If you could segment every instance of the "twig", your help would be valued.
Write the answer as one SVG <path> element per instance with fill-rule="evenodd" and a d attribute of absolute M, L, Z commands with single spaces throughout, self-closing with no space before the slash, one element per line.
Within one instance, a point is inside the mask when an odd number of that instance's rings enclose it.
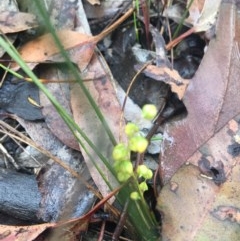
<path fill-rule="evenodd" d="M 127 211 L 129 203 L 129 198 L 128 198 L 125 204 L 122 212 L 118 223 L 115 229 L 114 233 L 112 237 L 112 241 L 116 241 L 119 240 L 119 237 L 123 229 L 125 221 L 126 221 L 127 215 Z"/>
<path fill-rule="evenodd" d="M 104 236 L 105 228 L 106 224 L 106 220 L 103 220 L 101 227 L 100 233 L 99 234 L 98 241 L 102 241 Z"/>

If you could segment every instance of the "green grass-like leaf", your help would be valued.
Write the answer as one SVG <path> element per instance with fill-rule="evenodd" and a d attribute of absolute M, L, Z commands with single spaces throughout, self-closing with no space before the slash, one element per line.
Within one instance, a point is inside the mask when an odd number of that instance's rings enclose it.
<path fill-rule="evenodd" d="M 81 136 L 86 142 L 96 153 L 103 162 L 112 173 L 113 174 L 115 173 L 113 169 L 109 163 L 106 157 L 104 157 L 98 149 L 91 141 L 87 136 L 75 122 L 71 117 L 59 103 L 55 98 L 43 84 L 39 81 L 37 77 L 28 66 L 21 58 L 21 57 L 17 51 L 11 43 L 0 36 L 0 44 L 5 50 L 19 65 L 22 69 L 27 75 L 39 88 L 47 97 L 56 109 L 59 114 L 63 119 L 76 138 L 80 144 L 81 146 L 88 155 L 90 159 L 98 170 L 102 177 L 108 185 L 111 190 L 113 189 L 111 185 L 107 180 L 107 179 L 95 161 L 89 153 L 88 149 L 83 143 L 80 137 Z M 6 69 L 6 67 L 4 67 L 4 69 L 18 77 L 22 78 L 20 77 L 22 76 L 17 73 L 12 71 L 13 70 Z"/>
<path fill-rule="evenodd" d="M 178 35 L 182 28 L 184 22 L 187 17 L 188 13 L 189 10 L 191 6 L 194 1 L 195 0 L 191 0 L 187 6 L 185 11 L 184 12 L 182 17 L 178 25 L 176 30 L 175 31 L 173 35 L 173 39 L 175 39 Z"/>

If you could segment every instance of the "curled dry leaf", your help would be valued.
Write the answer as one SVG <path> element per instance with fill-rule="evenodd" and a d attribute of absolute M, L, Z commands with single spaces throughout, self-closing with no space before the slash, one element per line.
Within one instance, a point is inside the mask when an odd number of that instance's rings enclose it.
<path fill-rule="evenodd" d="M 5 33 L 5 34 L 9 33 L 13 33 L 23 31 L 37 26 L 38 25 L 36 19 L 37 18 L 33 15 L 28 13 L 16 12 L 10 11 L 12 12 L 6 11 L 2 11 L 4 12 L 0 12 L 0 25 L 1 33 Z"/>
<path fill-rule="evenodd" d="M 187 19 L 185 19 L 185 23 L 190 25 L 190 26 L 195 24 L 192 23 L 196 23 L 196 22 L 199 18 L 201 14 L 205 1 L 206 0 L 194 0 L 192 3 L 192 0 L 188 0 L 187 5 L 188 6 L 191 2 L 191 5 L 188 12 L 189 12 L 189 15 Z"/>
<path fill-rule="evenodd" d="M 205 3 L 202 11 L 200 16 L 197 21 L 194 25 L 195 32 L 200 32 L 205 31 L 211 28 L 215 22 L 218 13 L 221 0 L 205 0 Z"/>
<path fill-rule="evenodd" d="M 212 27 L 216 20 L 217 15 L 218 13 L 221 0 L 194 0 L 192 4 L 189 9 L 189 17 L 185 19 L 184 20 L 184 25 L 189 26 L 193 26 L 194 30 L 194 32 L 200 32 L 205 31 Z M 175 22 L 179 23 L 182 21 L 184 10 L 177 4 L 171 6 L 164 11 L 164 15 L 165 15 L 174 20 Z M 191 1 L 188 1 L 188 5 L 189 3 Z"/>
<path fill-rule="evenodd" d="M 161 81 L 166 83 L 170 85 L 173 92 L 177 94 L 180 100 L 182 99 L 188 86 L 189 82 L 187 79 L 183 79 L 176 70 L 172 69 L 171 68 L 171 64 L 168 59 L 165 52 L 165 42 L 163 38 L 159 33 L 154 27 L 150 26 L 150 30 L 152 34 L 154 43 L 155 43 L 156 53 L 156 64 L 157 66 L 149 64 L 143 69 L 143 73 L 147 76 L 157 81 Z M 139 72 L 144 67 L 140 65 L 136 65 L 135 67 Z"/>
<path fill-rule="evenodd" d="M 158 67 L 153 65 L 149 65 L 144 69 L 143 73 L 145 73 L 145 75 L 154 79 L 158 81 L 162 81 L 171 86 L 171 90 L 179 96 L 177 97 L 181 100 L 183 97 L 188 86 L 189 82 L 187 79 L 183 79 L 176 70 L 172 69 L 169 68 L 165 66 L 163 67 Z"/>

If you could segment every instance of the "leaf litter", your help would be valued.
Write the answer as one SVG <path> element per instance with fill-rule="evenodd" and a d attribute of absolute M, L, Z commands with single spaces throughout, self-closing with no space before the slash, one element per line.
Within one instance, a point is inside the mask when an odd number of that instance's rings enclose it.
<path fill-rule="evenodd" d="M 166 131 L 173 139 L 173 143 L 164 143 L 164 151 L 161 158 L 165 182 L 169 182 L 163 188 L 159 195 L 158 202 L 158 208 L 162 214 L 162 230 L 163 240 L 229 240 L 239 240 L 239 229 L 238 218 L 240 205 L 239 200 L 239 158 L 236 141 L 239 130 L 239 105 L 240 101 L 238 91 L 240 87 L 238 78 L 239 74 L 239 60 L 237 56 L 239 43 L 239 18 L 238 7 L 236 3 L 229 3 L 221 2 L 216 29 L 216 38 L 211 40 L 206 53 L 196 74 L 191 81 L 183 99 L 188 111 L 188 115 L 185 119 L 166 125 Z M 192 164 L 185 165 L 185 161 Z M 171 187 L 175 183 L 175 188 Z"/>
<path fill-rule="evenodd" d="M 227 181 L 222 181 L 221 185 L 216 185 L 213 180 L 213 177 L 208 177 L 201 176 L 201 172 L 197 168 L 192 166 L 182 167 L 179 171 L 180 179 L 176 179 L 178 178 L 177 173 L 173 178 L 171 182 L 177 184 L 175 192 L 171 190 L 171 192 L 176 194 L 181 186 L 179 183 L 183 183 L 184 180 L 187 180 L 187 176 L 191 179 L 190 183 L 193 186 L 185 185 L 189 188 L 180 195 L 182 196 L 186 195 L 188 196 L 190 192 L 196 199 L 196 203 L 191 201 L 191 204 L 186 204 L 186 200 L 182 201 L 185 202 L 181 205 L 179 199 L 175 204 L 173 213 L 169 212 L 166 208 L 166 199 L 164 197 L 166 191 L 167 196 L 169 192 L 167 184 L 163 189 L 159 197 L 159 202 L 158 206 L 161 211 L 165 212 L 166 220 L 169 214 L 171 220 L 171 217 L 174 217 L 174 212 L 177 213 L 176 208 L 180 206 L 185 207 L 182 209 L 179 210 L 185 212 L 187 210 L 191 213 L 188 213 L 191 218 L 193 213 L 195 218 L 200 216 L 196 215 L 194 207 L 190 208 L 188 207 L 193 204 L 198 204 L 194 206 L 198 207 L 204 213 L 203 217 L 205 222 L 201 227 L 205 236 L 208 231 L 207 227 L 205 230 L 205 224 L 209 222 L 215 223 L 216 220 L 229 220 L 234 223 L 234 222 L 238 222 L 237 216 L 239 212 L 238 204 L 234 206 L 231 199 L 230 205 L 226 200 L 226 203 L 221 202 L 209 211 L 209 207 L 206 208 L 206 203 L 209 199 L 204 199 L 206 192 L 210 190 L 209 196 L 211 201 L 213 193 L 220 193 L 217 197 L 221 199 L 221 198 L 225 193 L 224 189 L 225 185 L 229 184 L 230 178 L 231 177 L 233 181 L 235 176 L 235 169 L 238 165 L 238 160 L 237 158 L 233 160 L 231 156 L 226 151 L 226 147 L 224 150 L 224 145 L 227 143 L 231 146 L 231 143 L 235 141 L 232 138 L 231 134 L 229 138 L 228 131 L 229 131 L 226 127 L 227 122 L 233 118 L 239 111 L 237 107 L 231 107 L 230 102 L 230 98 L 232 97 L 232 93 L 233 89 L 229 92 L 227 92 L 226 97 L 227 101 L 222 105 L 227 110 L 230 104 L 231 114 L 229 118 L 229 113 L 225 112 L 221 115 L 215 114 L 217 108 L 217 113 L 220 113 L 218 108 L 215 106 L 219 107 L 219 102 L 215 105 L 211 106 L 212 103 L 214 103 L 213 93 L 216 94 L 212 89 L 216 90 L 216 86 L 218 86 L 215 82 L 210 86 L 207 85 L 215 78 L 212 74 L 211 79 L 208 83 L 205 82 L 201 86 L 198 81 L 208 80 L 211 78 L 206 76 L 209 75 L 209 71 L 207 72 L 206 70 L 209 66 L 213 66 L 213 70 L 219 70 L 218 64 L 213 64 L 217 52 L 219 55 L 220 44 L 216 44 L 217 46 L 215 49 L 211 43 L 208 50 L 210 54 L 207 51 L 207 55 L 205 56 L 207 64 L 203 63 L 200 67 L 199 71 L 193 79 L 189 86 L 185 96 L 183 99 L 189 111 L 189 115 L 194 116 L 198 110 L 199 114 L 197 117 L 193 117 L 189 119 L 189 121 L 195 123 L 189 127 L 185 129 L 183 128 L 183 133 L 186 135 L 180 135 L 179 143 L 178 143 L 181 148 L 176 152 L 176 140 L 178 140 L 178 132 L 175 137 L 174 127 L 176 129 L 184 127 L 186 122 L 189 122 L 185 120 L 177 123 L 173 128 L 171 124 L 166 126 L 169 133 L 174 139 L 174 145 L 170 147 L 167 146 L 164 154 L 164 158 L 168 158 L 168 160 L 163 159 L 163 167 L 167 169 L 165 169 L 166 180 L 169 180 L 169 178 L 181 164 L 187 160 L 189 160 L 196 165 L 198 165 L 198 161 L 203 157 L 209 159 L 211 163 L 210 169 L 220 171 L 216 166 L 217 161 L 220 159 L 223 164 L 223 168 L 227 178 Z M 225 39 L 224 49 L 220 56 L 220 62 L 224 64 L 224 57 L 229 63 L 229 59 L 231 64 L 227 64 L 226 68 L 215 77 L 217 80 L 222 79 L 221 75 L 225 77 L 226 75 L 224 71 L 231 65 L 237 65 L 236 56 L 234 56 L 233 49 L 239 46 L 232 43 L 232 36 L 235 34 L 230 31 L 230 35 L 227 35 L 231 44 L 228 48 L 227 45 L 228 41 Z M 233 18 L 235 22 L 234 10 L 230 9 L 229 5 L 222 3 L 221 7 L 222 6 L 219 19 L 222 16 L 228 16 L 226 21 L 230 21 L 219 25 L 227 26 L 226 29 L 231 30 L 230 26 L 235 25 L 231 21 Z M 178 240 L 184 240 L 184 236 L 185 237 L 193 237 L 202 238 L 202 233 L 201 229 L 195 229 L 193 228 L 190 232 L 189 236 L 186 235 L 186 232 L 183 232 L 183 236 L 178 236 L 183 238 Z M 169 163 L 169 159 L 178 159 L 179 158 L 181 163 L 177 162 L 177 167 L 173 167 L 176 169 L 170 169 L 166 166 L 170 164 Z M 185 152 L 188 148 L 184 140 L 189 138 L 192 142 L 190 144 L 194 144 L 192 148 L 190 145 L 190 152 L 186 154 Z M 174 230 L 175 226 L 171 227 L 171 224 L 168 223 L 164 223 L 165 220 L 163 219 L 163 230 L 167 230 L 167 229 Z M 210 24 L 200 23 L 198 29 L 208 28 Z M 83 69 L 89 66 L 89 60 L 87 60 Z M 208 114 L 209 112 L 214 114 L 218 118 L 212 119 L 212 115 Z M 197 134 L 192 137 L 193 131 L 196 132 L 196 125 L 198 130 Z M 227 139 L 227 142 L 219 141 L 219 135 L 223 140 Z M 102 101 L 100 95 L 99 99 L 101 103 L 107 103 L 106 100 Z M 224 98 L 221 91 L 217 97 Z M 43 60 L 41 61 L 51 60 L 51 58 L 44 58 L 42 55 Z M 203 120 L 203 123 L 200 121 L 206 113 L 206 119 Z M 94 62 L 95 60 L 95 56 L 88 58 Z M 175 156 L 176 155 L 180 154 L 180 158 L 172 156 L 173 152 Z M 200 191 L 195 186 L 201 185 L 201 191 Z M 198 201 L 199 198 L 203 201 L 202 206 Z M 210 22 L 215 18 L 215 14 L 214 17 L 210 16 Z M 202 97 L 208 92 L 211 93 L 206 97 Z M 203 129 L 208 126 L 210 121 L 210 126 L 207 130 Z M 167 201 L 171 207 L 171 203 L 170 201 L 172 197 Z M 161 209 L 162 201 L 163 201 L 164 210 Z M 165 231 L 164 231 L 162 235 L 169 235 Z M 102 81 L 99 86 L 105 86 Z M 175 76 L 174 73 L 170 73 L 171 77 Z M 205 139 L 207 142 L 205 147 L 202 143 L 205 143 Z M 233 219 L 231 221 L 229 217 L 232 215 Z M 200 103 L 199 105 L 191 104 L 192 103 Z M 231 84 L 231 80 L 235 78 L 229 77 Z M 217 140 L 213 140 L 213 136 L 217 138 Z M 232 228 L 229 232 L 229 236 L 232 232 Z M 172 232 L 170 235 L 175 235 L 175 232 Z M 222 229 L 222 222 L 220 222 L 220 226 Z M 212 233 L 207 236 L 207 237 L 211 237 Z M 221 32 L 218 36 L 222 37 Z M 221 132 L 223 127 L 224 134 Z M 74 103 L 75 99 L 71 102 L 75 105 Z M 223 152 L 220 151 L 222 147 L 223 148 Z M 198 234 L 194 236 L 193 232 Z M 196 193 L 197 191 L 197 197 L 194 196 Z M 156 69 L 154 73 L 158 73 Z M 181 230 L 177 230 L 177 232 L 181 232 Z M 219 81 L 220 85 L 223 82 Z M 236 26 L 238 23 L 236 19 Z M 179 216 L 175 219 L 178 220 Z M 183 221 L 186 222 L 187 218 Z M 225 21 L 220 19 L 219 21 Z M 229 58 L 229 52 L 231 56 Z M 214 74 L 218 73 L 214 71 Z M 98 96 L 100 92 L 95 96 Z M 74 93 L 74 99 L 76 98 Z M 211 104 L 205 104 L 209 102 Z M 181 154 L 183 149 L 183 155 Z M 228 162 L 229 159 L 232 162 Z M 226 190 L 230 190 L 227 187 Z M 225 10 L 227 11 L 222 14 Z M 209 92 L 210 87 L 212 88 Z M 212 145 L 211 141 L 214 143 Z M 169 169 L 171 171 L 168 173 Z M 168 71 L 165 71 L 164 74 Z M 205 71 L 207 74 L 204 74 Z M 201 213 L 198 214 L 201 216 Z M 225 212 L 225 216 L 223 215 Z M 227 232 L 225 235 L 227 236 Z M 213 220 L 211 219 L 216 218 Z M 216 33 L 219 34 L 219 32 Z M 81 64 L 78 65 L 81 66 Z M 197 99 L 200 98 L 200 100 Z M 200 114 L 201 118 L 199 116 Z M 233 218 L 236 217 L 236 219 Z"/>
<path fill-rule="evenodd" d="M 133 10 L 131 7 L 123 16 L 107 29 L 101 33 L 95 36 L 91 36 L 86 34 L 74 31 L 68 30 L 61 30 L 56 32 L 56 34 L 61 43 L 62 47 L 66 50 L 74 49 L 74 51 L 77 51 L 77 60 L 72 56 L 71 60 L 77 64 L 81 71 L 85 70 L 89 63 L 92 57 L 96 44 L 107 35 L 112 31 L 123 21 L 129 17 L 132 14 Z M 20 56 L 25 62 L 30 63 L 34 63 L 33 66 L 34 66 L 38 63 L 43 63 L 47 61 L 55 61 L 60 58 L 60 62 L 64 62 L 63 61 L 60 55 L 56 56 L 60 51 L 60 50 L 53 38 L 52 34 L 48 33 L 27 43 L 19 49 Z M 13 65 L 12 68 L 16 70 L 19 67 Z M 78 57 L 81 56 L 81 58 Z"/>
<path fill-rule="evenodd" d="M 236 91 L 238 84 L 235 76 L 240 75 L 237 67 L 239 64 L 235 52 L 238 41 L 237 34 L 238 18 L 235 18 L 235 14 L 236 8 L 230 4 L 222 3 L 218 21 L 217 30 L 216 34 L 218 37 L 210 42 L 206 53 L 196 74 L 191 81 L 183 100 L 188 112 L 188 116 L 183 120 L 166 126 L 169 135 L 173 137 L 174 141 L 173 145 L 168 147 L 167 141 L 165 144 L 165 151 L 163 157 L 163 167 L 167 166 L 166 176 L 166 180 L 204 143 L 222 128 L 230 120 L 239 112 L 238 108 L 239 96 Z M 168 161 L 169 157 L 172 161 Z M 226 30 L 229 33 L 226 35 Z M 234 102 L 231 101 L 234 97 Z"/>

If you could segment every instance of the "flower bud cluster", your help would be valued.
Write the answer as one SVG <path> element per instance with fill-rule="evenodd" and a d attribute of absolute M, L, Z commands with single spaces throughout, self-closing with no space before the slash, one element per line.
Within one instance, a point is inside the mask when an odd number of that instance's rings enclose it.
<path fill-rule="evenodd" d="M 144 153 L 148 146 L 148 141 L 145 137 L 141 136 L 139 131 L 139 127 L 133 123 L 128 123 L 125 128 L 125 132 L 128 138 L 128 146 L 121 142 L 114 147 L 112 155 L 114 160 L 114 168 L 117 174 L 117 177 L 120 182 L 124 182 L 128 180 L 131 176 L 135 176 L 139 179 L 140 178 L 144 180 L 139 185 L 139 190 L 142 195 L 148 188 L 146 180 L 151 179 L 153 175 L 152 171 L 145 165 L 139 165 L 135 173 L 134 174 L 133 165 L 130 159 L 130 153 L 131 151 L 140 153 Z M 157 112 L 155 105 L 145 105 L 142 110 L 142 114 L 144 118 L 148 119 L 152 119 L 156 116 Z M 141 198 L 140 192 L 132 192 L 130 196 L 132 199 L 137 200 Z"/>
<path fill-rule="evenodd" d="M 138 186 L 141 194 L 142 194 L 146 191 L 148 190 L 148 186 L 146 182 L 147 180 L 152 178 L 153 174 L 152 170 L 151 170 L 145 165 L 138 165 L 136 173 L 138 178 L 142 178 L 144 179 Z M 130 196 L 132 200 L 137 200 L 141 198 L 141 195 L 140 196 L 139 192 L 132 192 Z"/>

